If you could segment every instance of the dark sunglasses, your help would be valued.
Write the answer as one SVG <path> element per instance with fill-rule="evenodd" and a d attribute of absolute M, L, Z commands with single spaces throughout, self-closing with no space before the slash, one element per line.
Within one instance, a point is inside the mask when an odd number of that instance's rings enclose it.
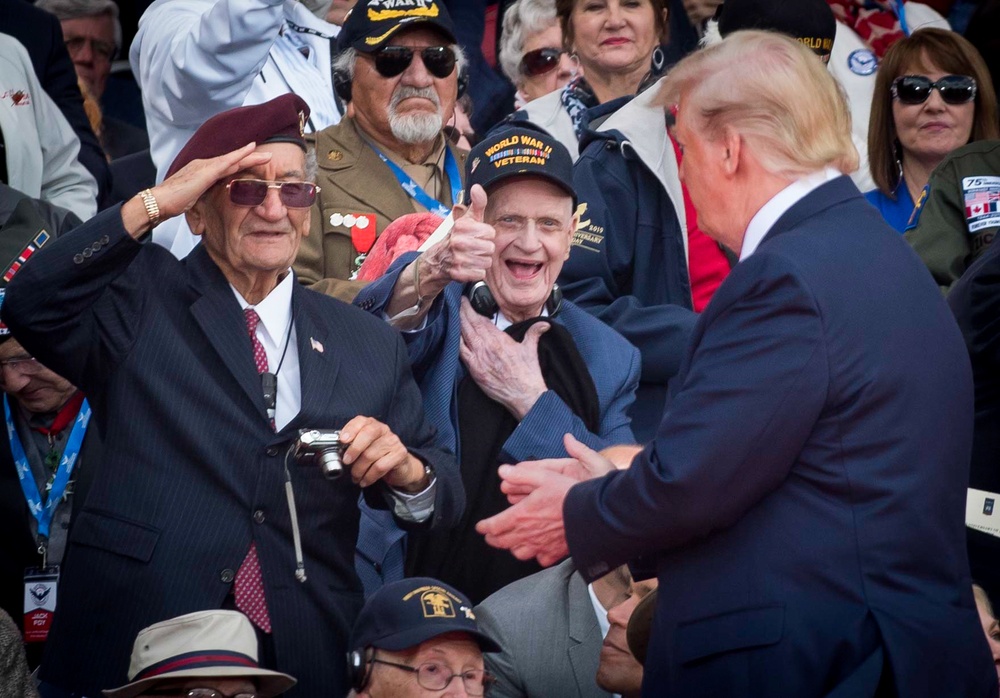
<path fill-rule="evenodd" d="M 387 78 L 395 77 L 403 73 L 411 64 L 415 51 L 411 48 L 403 46 L 386 46 L 373 53 L 375 68 L 380 75 Z M 425 67 L 431 75 L 439 79 L 447 77 L 454 71 L 457 61 L 455 53 L 449 46 L 433 46 L 420 49 L 420 55 Z"/>
<path fill-rule="evenodd" d="M 548 73 L 558 67 L 561 56 L 565 51 L 560 49 L 549 47 L 545 47 L 525 53 L 520 61 L 519 68 L 522 74 L 528 77 L 535 77 Z"/>
<path fill-rule="evenodd" d="M 930 97 L 932 90 L 937 89 L 941 97 L 946 104 L 957 105 L 968 103 L 974 100 L 977 93 L 977 83 L 973 77 L 958 75 L 947 75 L 936 81 L 931 81 L 928 77 L 917 75 L 904 75 L 896 78 L 891 85 L 891 95 L 903 104 L 914 105 L 922 104 Z"/>
<path fill-rule="evenodd" d="M 230 182 L 226 185 L 229 195 L 230 201 L 237 206 L 253 207 L 262 204 L 267 196 L 268 190 L 274 188 L 279 190 L 279 197 L 283 205 L 289 208 L 309 208 L 314 202 L 320 188 L 313 183 L 294 181 L 275 182 L 253 179 L 237 179 Z"/>

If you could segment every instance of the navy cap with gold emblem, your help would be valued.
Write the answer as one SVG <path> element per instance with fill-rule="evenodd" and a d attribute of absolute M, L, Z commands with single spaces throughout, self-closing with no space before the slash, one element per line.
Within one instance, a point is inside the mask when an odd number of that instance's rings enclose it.
<path fill-rule="evenodd" d="M 288 93 L 261 104 L 234 108 L 220 113 L 207 120 L 191 137 L 176 157 L 166 173 L 167 179 L 193 160 L 217 157 L 239 149 L 252 142 L 259 144 L 279 142 L 293 143 L 305 150 L 304 125 L 311 111 L 305 101 L 297 95 Z"/>
<path fill-rule="evenodd" d="M 473 610 L 473 605 L 467 597 L 452 587 L 433 578 L 413 577 L 385 585 L 367 600 L 356 621 L 351 636 L 350 647 L 360 649 L 371 647 L 393 651 L 400 651 L 447 633 L 457 632 L 466 633 L 486 652 L 500 652 L 500 646 L 478 628 Z"/>
<path fill-rule="evenodd" d="M 836 19 L 826 0 L 726 0 L 719 8 L 716 16 L 720 35 L 724 37 L 735 31 L 746 29 L 757 29 L 774 31 L 788 35 L 804 44 L 818 55 L 825 57 L 831 55 L 836 29 Z"/>
<path fill-rule="evenodd" d="M 338 37 L 338 52 L 350 47 L 365 53 L 371 53 L 385 45 L 390 38 L 402 30 L 416 26 L 426 26 L 437 30 L 451 43 L 456 43 L 454 28 L 450 15 L 440 0 L 359 0 L 344 22 Z"/>
<path fill-rule="evenodd" d="M 577 200 L 572 178 L 573 166 L 572 158 L 565 146 L 546 132 L 530 128 L 513 127 L 496 130 L 490 133 L 472 149 L 467 158 L 466 189 L 478 183 L 489 193 L 490 187 L 510 177 L 530 175 L 547 179 L 563 189 L 572 197 L 575 207 Z"/>

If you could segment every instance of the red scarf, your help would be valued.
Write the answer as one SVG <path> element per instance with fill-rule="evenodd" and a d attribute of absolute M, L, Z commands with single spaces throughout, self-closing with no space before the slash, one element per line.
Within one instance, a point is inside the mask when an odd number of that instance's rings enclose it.
<path fill-rule="evenodd" d="M 33 430 L 50 437 L 56 437 L 68 426 L 75 420 L 81 408 L 84 397 L 82 391 L 77 391 L 65 404 L 57 413 L 51 425 L 48 428 L 39 426 L 32 427 Z"/>
<path fill-rule="evenodd" d="M 854 30 L 871 49 L 880 61 L 891 45 L 906 36 L 891 2 L 887 0 L 826 0 L 837 20 Z"/>

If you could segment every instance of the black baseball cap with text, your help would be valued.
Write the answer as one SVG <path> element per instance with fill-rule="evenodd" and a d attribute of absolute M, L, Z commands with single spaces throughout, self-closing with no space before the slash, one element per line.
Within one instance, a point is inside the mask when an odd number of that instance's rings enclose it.
<path fill-rule="evenodd" d="M 724 37 L 738 30 L 755 29 L 775 31 L 793 37 L 821 56 L 829 56 L 832 51 L 836 30 L 836 20 L 833 12 L 825 0 L 725 0 L 716 13 L 720 35 Z"/>
<path fill-rule="evenodd" d="M 435 29 L 451 43 L 456 43 L 454 26 L 446 8 L 439 0 L 359 0 L 343 23 L 338 38 L 338 52 L 350 47 L 365 53 L 372 53 L 386 44 L 390 38 L 402 30 L 418 26 Z"/>
<path fill-rule="evenodd" d="M 575 207 L 578 200 L 573 185 L 573 161 L 568 151 L 560 142 L 544 131 L 518 126 L 499 129 L 491 132 L 470 151 L 467 160 L 466 186 L 468 191 L 475 184 L 480 184 L 488 192 L 491 186 L 511 177 L 531 175 L 547 179 L 564 190 L 572 197 Z"/>

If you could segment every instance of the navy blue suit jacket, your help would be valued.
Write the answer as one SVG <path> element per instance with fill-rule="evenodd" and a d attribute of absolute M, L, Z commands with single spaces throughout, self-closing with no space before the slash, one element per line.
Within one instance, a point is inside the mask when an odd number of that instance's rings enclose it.
<path fill-rule="evenodd" d="M 418 457 L 434 466 L 438 478 L 433 525 L 454 521 L 461 513 L 463 494 L 453 458 L 434 447 L 400 337 L 384 323 L 348 305 L 296 285 L 292 297 L 302 384 L 300 413 L 277 434 L 271 429 L 244 319 L 230 285 L 202 245 L 180 262 L 162 247 L 135 242 L 122 227 L 119 207 L 113 207 L 38 252 L 8 287 L 2 316 L 18 339 L 38 359 L 85 391 L 106 446 L 102 467 L 73 523 L 56 617 L 43 665 L 42 679 L 64 688 L 97 695 L 100 689 L 124 684 L 133 638 L 143 626 L 184 613 L 222 607 L 251 542 L 256 543 L 272 625 L 277 668 L 299 678 L 289 696 L 345 695 L 345 656 L 350 628 L 363 600 L 353 563 L 359 516 L 358 489 L 348 477 L 328 482 L 316 467 L 287 463 L 295 494 L 307 579 L 297 582 L 289 509 L 285 495 L 285 452 L 300 427 L 339 428 L 359 413 L 383 420 Z M 365 491 L 372 506 L 386 506 L 380 484 Z"/>
<path fill-rule="evenodd" d="M 970 487 L 1000 493 L 1000 322 L 1000 245 L 991 244 L 954 285 L 948 295 L 948 301 L 966 341 L 972 365 L 975 388 L 975 423 L 970 473 Z M 974 580 L 983 587 L 992 598 L 1000 598 L 1000 539 L 975 529 L 968 529 L 970 564 Z"/>
<path fill-rule="evenodd" d="M 570 302 L 565 301 L 555 319 L 570 332 L 594 382 L 600 410 L 600 431 L 594 435 L 553 390 L 542 395 L 504 444 L 500 456 L 504 463 L 566 456 L 562 438 L 567 432 L 596 450 L 614 444 L 634 442 L 628 411 L 634 400 L 640 372 L 639 351 L 616 332 Z M 426 326 L 422 331 L 403 333 L 416 381 L 420 387 L 427 417 L 437 430 L 436 444 L 460 456 L 457 407 L 457 388 L 466 371 L 459 357 L 461 283 L 448 285 L 428 312 Z M 379 582 L 365 574 L 365 566 L 387 567 L 386 557 L 402 536 L 384 514 L 363 517 L 358 549 L 362 556 L 358 563 L 369 593 Z M 398 259 L 384 276 L 361 291 L 355 301 L 357 305 L 381 317 L 400 273 L 417 255 L 409 252 Z M 464 483 L 468 487 L 475 487 L 477 483 Z"/>
<path fill-rule="evenodd" d="M 572 556 L 588 580 L 643 554 L 655 562 L 661 587 L 646 664 L 643 696 L 995 696 L 997 683 L 972 598 L 964 538 L 964 517 L 972 421 L 972 385 L 968 358 L 954 319 L 920 260 L 868 204 L 847 177 L 840 177 L 811 192 L 779 218 L 755 253 L 736 266 L 699 319 L 658 433 L 629 469 L 572 488 L 563 509 Z"/>

